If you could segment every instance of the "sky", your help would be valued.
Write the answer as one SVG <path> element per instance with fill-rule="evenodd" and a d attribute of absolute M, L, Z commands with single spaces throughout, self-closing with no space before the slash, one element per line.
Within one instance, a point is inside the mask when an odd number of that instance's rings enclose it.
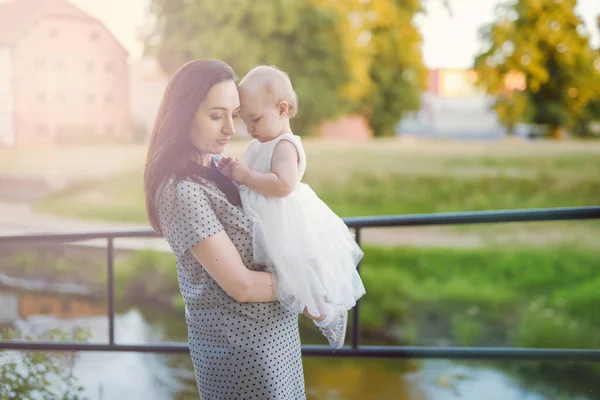
<path fill-rule="evenodd" d="M 418 17 L 417 22 L 423 36 L 423 52 L 425 63 L 429 68 L 471 68 L 475 54 L 480 50 L 480 43 L 477 36 L 477 31 L 480 26 L 493 20 L 494 10 L 500 0 L 451 0 L 453 14 L 450 16 L 439 0 L 428 0 L 426 15 Z M 103 22 L 121 42 L 129 52 L 132 59 L 141 57 L 143 47 L 139 38 L 142 31 L 150 23 L 149 12 L 150 0 L 69 0 L 74 4 Z M 578 0 L 577 12 L 584 21 L 588 30 L 592 35 L 592 43 L 597 46 L 600 42 L 595 24 L 595 17 L 600 14 L 600 0 Z"/>

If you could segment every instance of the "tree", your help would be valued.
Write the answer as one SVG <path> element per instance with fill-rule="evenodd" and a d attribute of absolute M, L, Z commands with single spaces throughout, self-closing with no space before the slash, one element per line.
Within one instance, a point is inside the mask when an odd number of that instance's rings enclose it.
<path fill-rule="evenodd" d="M 487 49 L 475 58 L 475 68 L 480 82 L 491 95 L 497 96 L 496 110 L 509 109 L 515 98 L 506 87 L 506 78 L 511 74 L 522 74 L 525 80 L 525 90 L 516 97 L 522 114 L 514 114 L 512 120 L 516 117 L 524 121 L 547 125 L 553 137 L 559 138 L 565 129 L 572 129 L 583 114 L 588 104 L 600 95 L 600 75 L 594 64 L 595 54 L 583 29 L 583 23 L 574 11 L 576 0 L 517 0 L 499 5 L 497 21 L 480 29 L 480 35 L 487 43 Z"/>
<path fill-rule="evenodd" d="M 83 388 L 73 374 L 73 367 L 77 353 L 59 353 L 32 351 L 20 352 L 18 355 L 0 351 L 0 399 L 45 399 L 78 400 L 83 398 Z M 86 342 L 91 336 L 88 330 L 78 328 L 70 332 L 66 332 L 58 330 L 51 330 L 32 337 L 24 335 L 20 332 L 11 330 L 0 334 L 0 340 L 63 341 L 73 340 L 79 342 Z"/>
<path fill-rule="evenodd" d="M 498 94 L 493 106 L 499 121 L 504 126 L 505 126 L 509 135 L 513 135 L 519 122 L 526 120 L 531 117 L 531 103 L 526 93 L 519 91 L 508 91 L 504 93 Z"/>
<path fill-rule="evenodd" d="M 598 135 L 598 126 L 600 123 L 600 94 L 588 104 L 576 127 L 575 133 L 582 136 Z M 596 49 L 596 57 L 594 61 L 594 66 L 600 76 L 600 47 Z M 600 14 L 597 18 L 597 26 L 598 32 L 600 35 Z M 596 129 L 593 128 L 593 124 L 596 124 Z"/>
<path fill-rule="evenodd" d="M 340 17 L 329 10 L 307 3 L 297 11 L 298 24 L 296 29 L 292 32 L 286 32 L 275 36 L 275 39 L 267 49 L 265 59 L 283 68 L 290 76 L 294 84 L 299 100 L 299 111 L 294 123 L 295 127 L 299 126 L 304 127 L 304 131 L 312 131 L 320 122 L 334 119 L 348 111 L 352 105 L 352 101 L 344 96 L 343 89 L 350 79 L 349 67 L 347 55 L 339 45 L 342 40 Z"/>
<path fill-rule="evenodd" d="M 344 93 L 355 105 L 354 110 L 366 117 L 376 136 L 393 135 L 395 127 L 405 113 L 417 110 L 420 106 L 420 95 L 425 86 L 427 72 L 424 66 L 420 47 L 422 39 L 414 21 L 415 15 L 422 11 L 421 0 L 376 0 L 364 1 L 340 0 L 333 2 L 326 0 L 319 0 L 320 4 L 333 9 L 345 19 L 343 48 L 348 56 L 351 80 L 344 88 Z"/>
<path fill-rule="evenodd" d="M 393 135 L 395 126 L 405 113 L 418 110 L 420 106 L 420 96 L 425 86 L 427 71 L 424 66 L 420 49 L 421 41 L 421 36 L 413 21 L 415 14 L 421 10 L 420 1 L 388 1 L 373 2 L 373 6 L 379 6 L 380 10 L 376 11 L 381 17 L 374 21 L 370 27 L 372 35 L 372 60 L 370 68 L 370 75 L 373 82 L 372 89 L 363 100 L 363 107 L 369 111 L 369 121 L 376 135 L 383 136 Z"/>
<path fill-rule="evenodd" d="M 328 9 L 316 6 L 311 0 L 283 0 L 261 1 L 233 0 L 152 0 L 152 11 L 156 18 L 154 33 L 146 41 L 147 51 L 156 55 L 164 71 L 171 74 L 185 62 L 197 58 L 216 58 L 228 62 L 241 76 L 257 64 L 274 64 L 288 73 L 300 98 L 298 121 L 294 124 L 296 133 L 306 133 L 323 120 L 334 118 L 347 110 L 351 103 L 343 97 L 343 88 L 349 78 L 347 56 L 339 45 L 342 39 L 340 16 Z"/>

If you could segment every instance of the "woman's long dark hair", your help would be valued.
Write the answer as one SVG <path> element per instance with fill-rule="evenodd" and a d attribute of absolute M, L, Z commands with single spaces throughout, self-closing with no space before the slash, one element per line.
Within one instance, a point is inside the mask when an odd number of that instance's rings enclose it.
<path fill-rule="evenodd" d="M 151 225 L 158 233 L 162 233 L 158 212 L 158 203 L 163 189 L 169 178 L 173 175 L 177 181 L 185 178 L 188 173 L 185 169 L 185 162 L 192 160 L 197 151 L 190 140 L 189 134 L 196 112 L 210 90 L 215 84 L 229 80 L 235 80 L 235 74 L 232 68 L 224 62 L 210 59 L 198 59 L 190 62 L 182 66 L 173 76 L 167 86 L 156 118 L 150 140 L 144 176 L 144 184 L 147 214 Z"/>

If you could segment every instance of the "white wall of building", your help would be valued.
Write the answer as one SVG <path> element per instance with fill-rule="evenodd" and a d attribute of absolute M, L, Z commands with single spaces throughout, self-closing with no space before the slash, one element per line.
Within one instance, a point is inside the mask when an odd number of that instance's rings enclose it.
<path fill-rule="evenodd" d="M 149 134 L 153 126 L 160 103 L 168 82 L 167 77 L 162 74 L 156 61 L 151 58 L 142 58 L 144 59 L 134 61 L 130 67 L 130 82 L 131 86 L 130 95 L 130 110 L 132 119 L 134 124 L 143 129 Z"/>
<path fill-rule="evenodd" d="M 14 144 L 16 140 L 15 121 L 14 111 L 13 80 L 13 73 L 11 51 L 9 47 L 0 47 L 0 146 L 9 146 Z"/>

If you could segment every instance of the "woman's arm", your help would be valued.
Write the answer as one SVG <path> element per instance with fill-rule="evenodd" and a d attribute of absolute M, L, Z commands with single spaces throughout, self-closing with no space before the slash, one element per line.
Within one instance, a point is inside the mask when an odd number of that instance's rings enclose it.
<path fill-rule="evenodd" d="M 234 161 L 225 166 L 225 171 L 230 168 L 229 172 L 231 179 L 247 187 L 268 197 L 286 197 L 294 190 L 298 177 L 298 164 L 299 156 L 296 148 L 294 144 L 287 140 L 282 140 L 276 145 L 271 162 L 272 173 L 260 173 L 252 170 L 242 163 L 238 161 Z"/>
<path fill-rule="evenodd" d="M 277 300 L 273 285 L 272 273 L 248 270 L 243 263 L 238 251 L 224 230 L 212 235 L 192 247 L 190 251 L 202 266 L 227 294 L 239 302 L 268 302 Z"/>

